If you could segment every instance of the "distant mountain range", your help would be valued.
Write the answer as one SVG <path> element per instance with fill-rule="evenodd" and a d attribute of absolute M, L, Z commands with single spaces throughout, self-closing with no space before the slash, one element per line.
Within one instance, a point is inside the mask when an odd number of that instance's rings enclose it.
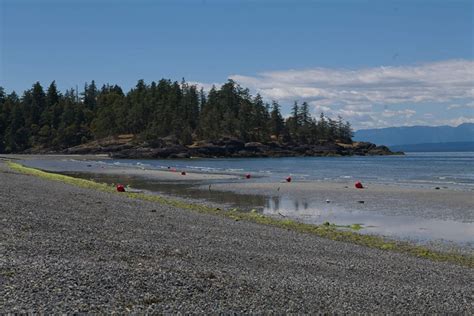
<path fill-rule="evenodd" d="M 410 144 L 389 146 L 392 151 L 415 152 L 464 152 L 468 151 L 470 152 L 474 152 L 474 142 L 447 142 L 443 143 L 432 143 Z"/>
<path fill-rule="evenodd" d="M 456 127 L 446 126 L 423 126 L 401 127 L 394 127 L 378 129 L 367 129 L 355 131 L 354 140 L 359 141 L 367 141 L 372 142 L 378 145 L 384 145 L 389 146 L 392 150 L 401 151 L 474 151 L 474 123 L 465 123 Z"/>

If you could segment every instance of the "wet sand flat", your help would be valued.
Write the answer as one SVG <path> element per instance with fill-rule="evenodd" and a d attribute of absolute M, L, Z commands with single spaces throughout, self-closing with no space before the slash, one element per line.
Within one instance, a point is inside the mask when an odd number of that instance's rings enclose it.
<path fill-rule="evenodd" d="M 343 205 L 355 208 L 362 208 L 368 211 L 372 210 L 387 215 L 413 215 L 426 218 L 446 219 L 472 223 L 474 219 L 474 199 L 473 192 L 469 191 L 451 190 L 442 188 L 438 190 L 422 188 L 404 187 L 393 185 L 366 183 L 364 189 L 356 189 L 353 182 L 302 182 L 260 183 L 251 181 L 242 183 L 220 183 L 213 186 L 213 190 L 229 191 L 244 194 L 250 194 L 272 196 L 289 196 L 301 201 L 310 200 L 315 200 L 325 204 L 328 199 L 332 204 Z M 358 204 L 357 201 L 364 201 L 364 204 Z"/>

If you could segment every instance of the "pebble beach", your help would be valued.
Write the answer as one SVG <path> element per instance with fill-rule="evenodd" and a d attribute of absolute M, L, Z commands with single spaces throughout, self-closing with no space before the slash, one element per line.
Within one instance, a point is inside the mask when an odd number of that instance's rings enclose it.
<path fill-rule="evenodd" d="M 134 199 L 16 173 L 0 162 L 0 313 L 32 312 L 51 313 L 82 312 L 98 313 L 161 312 L 223 312 L 364 313 L 474 313 L 472 286 L 474 279 L 472 269 L 448 263 L 435 262 L 402 254 L 373 249 L 278 228 L 206 214 Z"/>

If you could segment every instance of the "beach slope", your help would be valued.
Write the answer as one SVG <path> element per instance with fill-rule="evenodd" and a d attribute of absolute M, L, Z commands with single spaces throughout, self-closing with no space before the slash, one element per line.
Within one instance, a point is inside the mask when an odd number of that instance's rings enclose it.
<path fill-rule="evenodd" d="M 405 255 L 324 239 L 311 235 L 213 215 L 197 213 L 182 209 L 73 186 L 16 173 L 0 161 L 0 312 L 213 312 L 311 312 L 438 313 L 451 312 L 473 314 L 474 309 L 471 285 L 474 280 L 472 269 L 447 263 L 434 262 Z"/>

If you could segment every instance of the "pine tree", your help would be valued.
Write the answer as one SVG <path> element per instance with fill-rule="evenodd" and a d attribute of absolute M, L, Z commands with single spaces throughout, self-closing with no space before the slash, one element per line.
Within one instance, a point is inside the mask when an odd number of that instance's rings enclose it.
<path fill-rule="evenodd" d="M 199 92 L 199 110 L 200 114 L 205 108 L 206 104 L 206 96 L 202 87 Z"/>
<path fill-rule="evenodd" d="M 31 119 L 31 123 L 36 124 L 38 124 L 40 119 L 41 114 L 44 109 L 46 105 L 46 96 L 42 87 L 40 83 L 36 82 L 33 86 L 32 91 L 32 102 L 31 106 L 32 108 Z"/>
<path fill-rule="evenodd" d="M 336 140 L 337 136 L 337 125 L 335 121 L 330 118 L 327 118 L 328 132 L 328 137 L 327 135 L 328 140 L 332 141 Z"/>
<path fill-rule="evenodd" d="M 144 80 L 139 80 L 135 88 L 130 91 L 127 96 L 128 105 L 130 108 L 128 115 L 128 127 L 131 132 L 138 134 L 144 130 L 147 126 L 149 116 L 149 112 L 145 103 L 145 96 L 147 92 L 147 87 Z"/>
<path fill-rule="evenodd" d="M 99 92 L 97 88 L 94 80 L 93 79 L 91 83 L 89 86 L 86 82 L 85 85 L 83 95 L 83 102 L 86 107 L 91 110 L 95 109 L 97 105 L 97 99 Z"/>
<path fill-rule="evenodd" d="M 287 118 L 286 125 L 288 129 L 290 136 L 293 141 L 298 141 L 299 137 L 299 133 L 301 125 L 301 122 L 300 109 L 297 102 L 295 101 L 293 106 L 292 108 L 291 117 Z"/>
<path fill-rule="evenodd" d="M 285 128 L 284 120 L 283 119 L 280 111 L 280 107 L 278 103 L 274 101 L 272 103 L 272 110 L 270 114 L 270 130 L 272 135 L 275 135 L 277 140 L 279 140 Z"/>
<path fill-rule="evenodd" d="M 9 112 L 4 105 L 7 98 L 3 87 L 0 87 L 0 152 L 4 152 L 5 148 L 5 131 L 6 131 L 9 119 Z"/>
<path fill-rule="evenodd" d="M 127 133 L 132 133 L 151 144 L 159 145 L 163 143 L 160 138 L 171 136 L 181 144 L 188 145 L 195 140 L 217 140 L 227 137 L 235 137 L 245 141 L 267 142 L 271 140 L 301 144 L 317 144 L 323 141 L 336 141 L 351 142 L 353 132 L 349 122 L 344 122 L 341 116 L 334 120 L 322 114 L 317 122 L 310 114 L 309 104 L 304 101 L 300 107 L 295 101 L 289 118 L 285 121 L 282 116 L 278 103 L 273 102 L 271 108 L 258 93 L 254 98 L 250 92 L 231 80 L 219 88 L 213 87 L 207 94 L 182 80 L 181 84 L 163 79 L 158 82 L 152 82 L 148 86 L 142 79 L 125 95 L 119 86 L 104 85 L 99 92 L 94 83 L 85 84 L 82 100 L 77 100 L 77 92 L 73 89 L 67 90 L 64 95 L 59 92 L 54 81 L 50 84 L 45 94 L 39 82 L 23 93 L 20 100 L 16 94 L 5 95 L 4 89 L 0 88 L 0 152 L 18 152 L 32 147 L 60 149 L 84 143 L 91 139 Z"/>
<path fill-rule="evenodd" d="M 300 124 L 298 134 L 298 139 L 300 143 L 306 144 L 310 143 L 311 139 L 311 116 L 309 110 L 309 106 L 307 102 L 303 102 L 298 115 Z"/>
<path fill-rule="evenodd" d="M 9 120 L 8 125 L 5 132 L 5 152 L 17 152 L 22 151 L 26 149 L 30 146 L 28 142 L 29 135 L 28 130 L 25 123 L 24 110 L 19 99 L 17 95 L 14 92 L 8 96 L 6 100 L 3 108 L 5 109 L 9 108 L 11 112 Z"/>
<path fill-rule="evenodd" d="M 321 112 L 319 121 L 317 124 L 318 135 L 320 135 L 320 140 L 327 140 L 329 134 L 328 131 L 328 125 L 326 119 L 326 118 L 323 112 Z"/>

